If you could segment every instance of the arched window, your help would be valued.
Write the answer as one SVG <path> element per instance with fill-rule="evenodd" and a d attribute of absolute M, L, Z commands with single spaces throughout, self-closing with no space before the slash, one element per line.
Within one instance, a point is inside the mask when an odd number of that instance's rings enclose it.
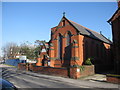
<path fill-rule="evenodd" d="M 68 31 L 66 38 L 66 44 L 65 53 L 65 57 L 64 57 L 67 63 L 70 64 L 71 56 L 71 49 L 72 51 L 71 46 L 71 38 L 72 34 L 69 32 Z"/>
<path fill-rule="evenodd" d="M 67 46 L 69 46 L 71 42 L 71 36 L 72 36 L 70 32 L 68 32 L 67 37 L 67 43 L 66 41 Z"/>
<path fill-rule="evenodd" d="M 61 59 L 62 59 L 62 36 L 63 35 L 59 34 L 58 39 L 58 58 Z"/>

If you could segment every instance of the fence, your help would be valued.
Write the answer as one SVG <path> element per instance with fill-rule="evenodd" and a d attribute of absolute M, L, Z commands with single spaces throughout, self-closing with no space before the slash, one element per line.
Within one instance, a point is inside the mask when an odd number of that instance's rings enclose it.
<path fill-rule="evenodd" d="M 14 66 L 18 66 L 18 63 L 21 61 L 18 59 L 7 59 L 6 61 L 5 59 L 5 64 L 11 65 Z"/>

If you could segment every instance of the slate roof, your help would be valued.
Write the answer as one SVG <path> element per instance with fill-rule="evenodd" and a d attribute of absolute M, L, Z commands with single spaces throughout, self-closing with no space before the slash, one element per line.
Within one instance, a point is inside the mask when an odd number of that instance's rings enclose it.
<path fill-rule="evenodd" d="M 112 44 L 112 42 L 104 36 L 103 35 L 89 29 L 80 25 L 81 24 L 78 24 L 72 21 L 67 19 L 79 32 L 80 34 L 93 38 L 104 42 L 110 44 Z"/>

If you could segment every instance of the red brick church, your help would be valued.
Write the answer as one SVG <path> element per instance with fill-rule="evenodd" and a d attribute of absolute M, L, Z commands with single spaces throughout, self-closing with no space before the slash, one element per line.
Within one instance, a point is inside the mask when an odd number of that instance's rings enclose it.
<path fill-rule="evenodd" d="M 64 15 L 59 23 L 56 27 L 51 28 L 51 38 L 49 42 L 44 44 L 43 43 L 43 47 L 39 56 L 38 61 L 36 64 L 38 66 L 42 66 L 59 67 L 69 67 L 75 65 L 79 65 L 77 66 L 83 65 L 85 60 L 89 58 L 93 58 L 93 64 L 97 66 L 101 66 L 103 69 L 103 65 L 105 69 L 107 66 L 112 64 L 111 53 L 111 46 L 112 42 L 100 33 L 98 33 L 85 27 L 70 20 L 65 17 L 65 15 Z"/>

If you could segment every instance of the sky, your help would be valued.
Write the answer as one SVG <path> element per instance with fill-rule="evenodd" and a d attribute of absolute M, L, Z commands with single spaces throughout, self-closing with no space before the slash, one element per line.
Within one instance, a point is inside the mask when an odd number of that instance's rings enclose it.
<path fill-rule="evenodd" d="M 71 20 L 81 25 L 97 32 L 103 31 L 102 32 L 102 34 L 108 38 L 110 38 L 112 41 L 112 35 L 111 26 L 107 22 L 111 17 L 117 9 L 117 3 L 115 2 L 3 2 L 2 5 L 2 46 L 0 42 L 0 47 L 4 46 L 5 44 L 9 42 L 13 42 L 19 44 L 23 42 L 28 41 L 32 43 L 34 43 L 35 40 L 44 40 L 49 41 L 50 39 L 51 28 L 57 26 L 59 23 L 63 15 L 63 11 L 64 12 L 67 14 L 64 16 L 70 20 Z"/>

